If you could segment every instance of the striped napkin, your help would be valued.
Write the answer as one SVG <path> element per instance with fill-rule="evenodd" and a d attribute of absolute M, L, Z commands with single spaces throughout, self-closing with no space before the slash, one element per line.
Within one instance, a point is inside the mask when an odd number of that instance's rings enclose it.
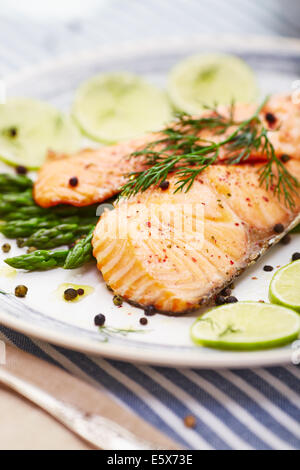
<path fill-rule="evenodd" d="M 91 357 L 38 341 L 1 327 L 2 335 L 19 348 L 61 368 L 97 389 L 101 386 L 108 396 L 113 396 L 125 409 L 130 410 L 183 446 L 193 449 L 300 449 L 300 368 L 293 366 L 253 370 L 220 371 L 174 370 L 169 368 L 138 366 Z M 248 0 L 171 0 L 112 0 L 99 2 L 98 9 L 83 9 L 80 17 L 52 21 L 49 15 L 38 18 L 29 14 L 12 12 L 11 7 L 12 2 L 2 1 L 0 24 L 0 77 L 54 56 L 107 44 L 156 39 L 176 35 L 186 36 L 197 33 L 207 33 L 218 34 L 222 32 L 245 34 L 300 36 L 299 7 L 297 0 L 289 0 L 285 3 L 279 0 L 263 0 L 255 2 Z M 190 415 L 195 416 L 195 427 L 185 427 L 184 419 Z"/>
<path fill-rule="evenodd" d="M 252 449 L 277 450 L 300 449 L 300 368 L 294 365 L 252 370 L 206 370 L 174 369 L 136 365 L 90 356 L 39 341 L 0 326 L 0 338 L 38 357 L 64 369 L 74 376 L 98 389 L 99 387 L 121 404 L 183 447 L 190 449 L 210 449 L 227 450 Z M 186 427 L 186 417 L 194 417 L 194 427 Z"/>

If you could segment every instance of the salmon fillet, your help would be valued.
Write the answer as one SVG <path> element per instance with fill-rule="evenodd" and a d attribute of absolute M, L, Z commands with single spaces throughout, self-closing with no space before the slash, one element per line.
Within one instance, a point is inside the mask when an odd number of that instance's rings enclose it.
<path fill-rule="evenodd" d="M 121 186 L 125 183 L 127 174 L 134 171 L 141 171 L 144 167 L 141 157 L 128 159 L 128 155 L 144 146 L 151 141 L 158 139 L 158 135 L 152 134 L 140 139 L 94 150 L 86 150 L 72 156 L 58 156 L 48 159 L 39 172 L 34 188 L 34 196 L 36 203 L 45 208 L 61 204 L 69 204 L 77 206 L 84 206 L 104 201 L 118 193 Z M 274 95 L 269 101 L 261 112 L 261 117 L 270 130 L 269 137 L 273 144 L 278 155 L 285 153 L 296 159 L 300 159 L 300 105 L 293 104 L 290 95 Z M 256 109 L 256 105 L 235 105 L 235 120 L 242 121 L 252 116 Z M 217 141 L 232 133 L 234 126 L 228 129 L 225 135 L 214 135 L 208 130 L 200 131 L 199 138 Z M 253 160 L 259 160 L 263 157 L 259 151 L 251 156 Z M 229 115 L 229 109 L 222 107 L 218 111 L 223 115 Z M 219 159 L 225 159 L 227 154 L 221 151 Z M 72 186 L 70 180 L 77 177 L 77 184 Z"/>
<path fill-rule="evenodd" d="M 158 188 L 152 188 L 127 200 L 121 200 L 112 211 L 108 211 L 103 214 L 95 230 L 93 240 L 94 256 L 106 283 L 117 293 L 133 304 L 145 307 L 151 305 L 160 312 L 179 314 L 189 311 L 209 302 L 217 293 L 283 235 L 285 229 L 300 220 L 300 193 L 296 200 L 296 206 L 292 211 L 272 193 L 259 185 L 258 164 L 236 166 L 214 165 L 203 172 L 194 183 L 188 193 L 180 192 L 174 194 L 176 178 L 171 176 L 169 188 L 164 191 Z M 294 160 L 288 163 L 288 170 L 300 180 L 300 161 Z"/>
<path fill-rule="evenodd" d="M 36 202 L 42 207 L 46 208 L 62 204 L 67 204 L 77 206 L 86 206 L 103 201 L 113 196 L 118 193 L 119 189 L 126 181 L 125 175 L 135 170 L 142 169 L 142 163 L 125 157 L 129 155 L 142 145 L 148 141 L 144 138 L 98 149 L 86 149 L 70 157 L 63 155 L 55 155 L 51 153 L 50 157 L 39 171 L 37 181 L 35 182 L 33 194 Z M 69 183 L 74 176 L 78 180 L 78 184 L 73 186 Z"/>

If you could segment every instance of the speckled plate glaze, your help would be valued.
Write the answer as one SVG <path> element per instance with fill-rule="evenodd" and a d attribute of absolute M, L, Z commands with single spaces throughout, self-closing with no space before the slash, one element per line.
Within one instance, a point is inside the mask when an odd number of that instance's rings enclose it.
<path fill-rule="evenodd" d="M 73 271 L 55 270 L 42 273 L 23 273 L 8 269 L 3 262 L 4 254 L 0 254 L 0 289 L 11 294 L 17 284 L 26 284 L 29 288 L 28 296 L 23 301 L 12 296 L 0 294 L 0 320 L 3 324 L 28 335 L 84 352 L 134 362 L 150 363 L 178 367 L 216 368 L 251 367 L 289 363 L 292 359 L 292 346 L 267 351 L 253 352 L 223 352 L 194 346 L 189 337 L 189 329 L 198 313 L 176 318 L 157 315 L 150 317 L 147 326 L 140 326 L 139 321 L 144 312 L 125 303 L 120 309 L 113 305 L 111 293 L 107 290 L 100 274 L 93 265 Z M 291 90 L 293 82 L 300 78 L 300 41 L 280 39 L 196 36 L 187 40 L 172 38 L 154 43 L 150 42 L 137 45 L 123 45 L 112 48 L 102 48 L 88 52 L 58 59 L 54 62 L 31 68 L 6 79 L 8 96 L 24 96 L 46 100 L 63 109 L 69 108 L 76 87 L 85 79 L 99 72 L 123 70 L 140 74 L 159 85 L 164 87 L 168 70 L 177 62 L 190 54 L 217 51 L 238 54 L 255 69 L 263 95 L 278 91 Z M 289 262 L 292 253 L 300 249 L 300 235 L 294 235 L 291 244 L 273 247 L 256 265 L 243 274 L 237 282 L 234 294 L 241 300 L 267 300 L 268 286 L 273 273 L 263 272 L 263 265 L 268 264 L 279 267 Z M 80 301 L 72 304 L 64 302 L 57 289 L 64 283 L 92 286 L 92 292 Z M 109 327 L 142 330 L 125 336 L 115 333 L 108 336 L 100 333 L 93 323 L 94 316 L 99 313 L 105 314 Z M 12 255 L 22 252 L 13 244 Z"/>

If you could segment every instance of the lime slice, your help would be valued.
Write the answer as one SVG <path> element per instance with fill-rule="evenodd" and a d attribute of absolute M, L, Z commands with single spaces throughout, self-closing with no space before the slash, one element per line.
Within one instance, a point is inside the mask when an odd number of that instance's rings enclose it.
<path fill-rule="evenodd" d="M 197 319 L 191 329 L 191 336 L 193 341 L 197 344 L 213 348 L 232 350 L 253 350 L 266 349 L 284 345 L 289 343 L 297 338 L 300 330 L 300 316 L 291 310 L 277 305 L 267 304 L 256 302 L 239 302 L 234 304 L 229 304 L 213 309 Z"/>
<path fill-rule="evenodd" d="M 271 302 L 288 307 L 297 311 L 300 312 L 300 260 L 291 263 L 281 268 L 280 270 L 276 272 L 271 282 L 269 292 L 269 297 Z"/>
<path fill-rule="evenodd" d="M 73 107 L 73 116 L 83 132 L 91 138 L 102 142 L 111 143 L 140 136 L 146 132 L 159 130 L 172 118 L 172 109 L 166 93 L 149 84 L 137 76 L 127 73 L 113 73 L 96 76 L 82 84 L 77 91 Z"/>
<path fill-rule="evenodd" d="M 255 76 L 251 68 L 242 60 L 235 56 L 210 54 L 211 55 L 198 55 L 190 57 L 177 64 L 170 72 L 168 83 L 168 88 L 170 97 L 175 107 L 185 112 L 192 114 L 196 114 L 202 110 L 206 106 L 213 106 L 217 103 L 227 105 L 232 103 L 232 101 L 247 102 L 255 101 L 258 94 L 258 90 Z"/>
<path fill-rule="evenodd" d="M 37 169 L 42 165 L 49 150 L 60 152 L 72 152 L 76 150 L 80 147 L 81 137 L 77 128 L 69 117 L 63 115 L 49 104 L 29 99 L 12 99 L 0 105 L 0 159 L 13 166 L 23 165 L 31 169 Z"/>

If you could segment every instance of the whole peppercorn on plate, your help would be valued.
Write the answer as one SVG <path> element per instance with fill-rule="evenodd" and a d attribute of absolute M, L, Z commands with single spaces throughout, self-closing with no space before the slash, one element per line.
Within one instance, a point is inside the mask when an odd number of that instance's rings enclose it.
<path fill-rule="evenodd" d="M 145 170 L 144 157 L 152 151 L 151 158 L 174 157 L 179 150 L 174 141 L 198 152 L 197 143 L 175 134 L 173 124 L 176 111 L 190 112 L 194 104 L 185 99 L 184 81 L 175 77 L 174 67 L 187 67 L 187 59 L 212 50 L 214 61 L 219 54 L 228 57 L 226 64 L 207 73 L 207 63 L 193 62 L 193 77 L 200 73 L 198 93 L 211 89 L 230 67 L 238 67 L 248 89 L 247 106 L 239 107 L 232 123 L 226 93 L 219 89 L 220 116 L 207 109 L 201 138 L 211 141 L 215 152 L 224 137 L 228 139 L 240 124 L 244 123 L 237 136 L 231 137 L 231 157 L 237 158 L 245 132 L 266 128 L 275 152 L 273 159 L 277 169 L 299 179 L 300 138 L 293 132 L 299 118 L 290 95 L 289 101 L 272 99 L 262 104 L 266 95 L 290 91 L 290 84 L 296 79 L 294 63 L 300 60 L 300 43 L 292 41 L 249 42 L 239 38 L 206 42 L 200 37 L 189 41 L 175 40 L 161 42 L 150 47 L 139 46 L 85 54 L 34 68 L 8 80 L 8 95 L 48 103 L 66 114 L 72 109 L 70 121 L 74 137 L 62 139 L 69 145 L 55 148 L 46 144 L 36 159 L 33 151 L 29 160 L 21 150 L 13 151 L 19 137 L 17 124 L 1 125 L 0 153 L 16 170 L 2 162 L 0 180 L 0 238 L 0 321 L 9 327 L 63 346 L 122 360 L 186 367 L 246 367 L 289 363 L 292 359 L 292 346 L 298 335 L 298 305 L 296 297 L 300 246 L 299 234 L 295 229 L 288 242 L 280 243 L 282 238 L 299 224 L 299 189 L 291 198 L 295 205 L 286 204 L 258 182 L 264 168 L 260 147 L 253 142 L 248 163 L 235 166 L 228 162 L 228 147 L 220 145 L 215 164 L 196 177 L 188 192 L 175 192 L 177 179 L 168 174 L 155 188 L 150 186 L 142 193 L 132 193 L 134 180 Z M 159 222 L 168 227 L 168 214 L 178 214 L 178 206 L 192 200 L 197 220 L 204 220 L 204 232 L 199 224 L 197 236 L 187 237 L 188 231 L 176 236 L 164 228 L 163 237 L 159 239 Z M 253 317 L 259 317 L 259 311 L 270 312 L 259 319 L 263 325 L 260 338 L 248 337 L 244 321 L 239 316 L 240 307 L 250 301 Z M 218 322 L 218 311 L 234 311 L 235 324 L 214 332 L 201 320 L 211 317 Z M 115 198 L 120 187 L 127 184 L 129 214 Z M 128 219 L 131 238 L 114 239 L 111 235 L 112 226 L 124 230 Z M 292 133 L 293 139 L 277 138 L 276 127 L 287 115 L 282 132 Z M 122 100 L 134 108 L 134 120 L 117 106 Z M 139 213 L 139 205 L 154 205 L 154 219 L 149 220 L 145 211 Z M 96 102 L 91 116 L 87 114 L 85 92 Z M 180 113 L 179 122 L 187 128 L 196 124 Z M 115 87 L 107 78 L 116 70 L 121 71 Z M 236 334 L 247 347 L 240 348 L 231 347 Z M 120 142 L 115 146 L 102 147 L 96 140 Z M 281 275 L 285 286 L 289 283 L 290 295 L 283 297 Z M 25 149 L 34 141 L 26 130 Z M 216 122 L 219 135 L 212 141 L 211 133 Z M 144 96 L 147 109 L 138 106 L 139 96 Z M 40 176 L 26 171 L 42 166 Z M 134 140 L 124 141 L 128 128 Z M 6 151 L 1 142 L 9 137 L 10 141 Z M 140 125 L 135 136 L 132 130 L 135 121 Z M 187 164 L 183 177 L 192 176 Z M 293 260 L 289 274 L 283 267 Z M 258 350 L 262 347 L 267 343 L 274 349 Z M 277 324 L 271 326 L 272 310 Z M 201 210 L 197 207 L 198 201 L 206 204 Z M 134 238 L 135 232 L 143 235 L 142 239 Z M 42 164 L 49 149 L 47 164 Z M 124 156 L 136 153 L 124 162 Z M 95 75 L 104 78 L 91 81 Z M 169 133 L 156 133 L 167 128 Z M 137 181 L 144 186 L 147 179 Z M 60 83 L 59 91 L 53 84 Z"/>

